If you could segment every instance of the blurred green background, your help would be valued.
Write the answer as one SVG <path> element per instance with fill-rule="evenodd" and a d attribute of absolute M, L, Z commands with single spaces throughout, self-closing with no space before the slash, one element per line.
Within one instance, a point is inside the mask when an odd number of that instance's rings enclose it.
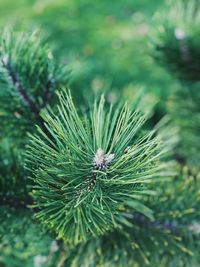
<path fill-rule="evenodd" d="M 10 0 L 0 0 L 0 24 L 2 28 L 9 27 L 19 30 L 28 31 L 38 30 L 54 52 L 55 57 L 67 63 L 72 71 L 71 74 L 70 87 L 75 92 L 77 97 L 82 96 L 88 96 L 88 92 L 93 92 L 97 93 L 103 90 L 107 90 L 109 98 L 113 101 L 118 98 L 124 97 L 130 99 L 134 98 L 134 95 L 140 87 L 144 87 L 155 96 L 159 99 L 165 99 L 171 89 L 175 84 L 167 73 L 152 59 L 151 37 L 157 26 L 153 18 L 155 13 L 166 11 L 167 7 L 164 0 L 120 0 L 114 1 L 98 0 L 94 1 L 88 0 L 20 0 L 16 1 Z"/>

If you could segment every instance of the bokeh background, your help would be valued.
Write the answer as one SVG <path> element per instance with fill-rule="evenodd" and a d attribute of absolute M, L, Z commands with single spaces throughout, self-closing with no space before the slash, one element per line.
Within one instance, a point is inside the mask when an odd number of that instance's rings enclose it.
<path fill-rule="evenodd" d="M 162 0 L 122 0 L 113 1 L 99 0 L 95 1 L 87 0 L 79 0 L 75 1 L 71 0 L 20 0 L 16 1 L 8 0 L 0 0 L 0 25 L 2 28 L 9 27 L 16 30 L 31 31 L 37 30 L 43 38 L 43 41 L 48 43 L 50 47 L 54 52 L 55 57 L 69 65 L 71 72 L 70 87 L 76 94 L 77 98 L 83 98 L 88 97 L 89 92 L 97 93 L 103 90 L 108 92 L 108 96 L 113 100 L 123 97 L 132 99 L 140 88 L 144 88 L 150 93 L 152 98 L 165 99 L 168 95 L 172 87 L 176 86 L 176 82 L 153 59 L 152 43 L 153 37 L 159 26 L 156 20 L 156 16 L 160 16 L 167 15 L 168 6 L 169 2 Z"/>

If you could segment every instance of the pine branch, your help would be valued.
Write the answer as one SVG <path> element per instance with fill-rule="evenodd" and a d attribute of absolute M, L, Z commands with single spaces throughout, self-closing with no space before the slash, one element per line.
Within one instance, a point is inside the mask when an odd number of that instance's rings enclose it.
<path fill-rule="evenodd" d="M 90 239 L 86 242 L 78 245 L 73 248 L 65 263 L 66 265 L 71 266 L 74 264 L 85 266 L 87 264 L 92 267 L 98 266 L 118 266 L 116 267 L 126 266 L 130 267 L 135 266 L 161 266 L 165 267 L 174 266 L 179 267 L 192 266 L 194 267 L 199 266 L 200 260 L 199 254 L 200 242 L 200 233 L 199 192 L 199 180 L 200 176 L 186 167 L 180 167 L 179 173 L 173 181 L 160 183 L 158 195 L 150 197 L 146 202 L 154 211 L 155 219 L 151 220 L 140 213 L 135 212 L 126 215 L 132 225 L 122 225 L 121 229 L 115 229 L 99 237 Z"/>
<path fill-rule="evenodd" d="M 13 196 L 0 196 L 0 205 L 2 206 L 6 205 L 13 208 L 18 209 L 27 209 L 30 207 L 27 207 L 33 204 L 33 202 L 32 198 L 29 197 L 28 199 L 26 196 L 26 199 Z"/>
<path fill-rule="evenodd" d="M 43 100 L 43 108 L 46 107 L 46 106 L 51 95 L 52 91 L 53 80 L 49 80 L 47 83 L 44 93 Z"/>
<path fill-rule="evenodd" d="M 186 38 L 179 40 L 178 40 L 180 44 L 180 51 L 182 55 L 182 58 L 184 63 L 187 67 L 191 73 L 195 73 L 195 79 L 198 81 L 200 81 L 200 78 L 199 67 L 195 61 L 193 59 L 190 53 L 190 49 L 187 43 L 187 36 Z"/>
<path fill-rule="evenodd" d="M 175 221 L 165 220 L 167 221 L 156 220 L 156 219 L 152 221 L 150 220 L 146 217 L 140 214 L 135 214 L 134 212 L 132 220 L 133 222 L 133 223 L 138 225 L 141 227 L 146 227 L 150 229 L 159 230 L 165 230 L 169 231 L 174 234 L 178 234 L 182 228 L 186 228 L 185 225 L 180 225 Z"/>
<path fill-rule="evenodd" d="M 24 170 L 24 150 L 28 140 L 27 133 L 36 131 L 35 124 L 39 125 L 50 139 L 51 137 L 40 114 L 41 110 L 50 104 L 53 108 L 57 103 L 57 98 L 54 92 L 59 88 L 67 85 L 69 74 L 68 67 L 61 64 L 57 64 L 50 52 L 48 47 L 41 43 L 36 34 L 18 34 L 7 31 L 0 36 L 0 104 L 0 119 L 1 123 L 0 128 L 1 136 L 0 151 L 1 155 L 0 162 L 0 180 L 1 190 L 0 195 L 6 196 L 9 191 L 11 196 L 14 190 L 17 194 L 23 196 L 27 194 L 27 184 L 29 181 L 24 178 L 28 176 L 27 170 Z"/>
<path fill-rule="evenodd" d="M 53 95 L 56 89 L 63 86 L 66 86 L 69 74 L 68 68 L 62 64 L 58 65 L 55 61 L 53 57 L 47 47 L 41 44 L 35 34 L 18 34 L 11 33 L 3 35 L 1 42 L 0 60 L 1 64 L 0 68 L 1 74 L 1 79 L 0 81 L 4 87 L 6 87 L 5 93 L 0 93 L 0 98 L 5 97 L 12 96 L 14 101 L 17 100 L 17 95 L 9 94 L 14 86 L 20 97 L 35 115 L 38 119 L 41 109 L 44 108 L 48 104 L 53 104 Z M 9 83 L 9 82 L 11 82 L 11 87 Z"/>
<path fill-rule="evenodd" d="M 168 68 L 172 75 L 176 75 L 179 79 L 185 83 L 195 83 L 200 81 L 199 49 L 199 17 L 200 12 L 196 5 L 195 1 L 191 1 L 186 4 L 180 0 L 175 5 L 171 4 L 169 15 L 163 19 L 162 13 L 159 23 L 162 24 L 162 32 L 157 32 L 156 49 L 155 58 L 163 65 Z"/>
<path fill-rule="evenodd" d="M 19 80 L 16 73 L 15 72 L 12 68 L 10 63 L 9 62 L 7 63 L 2 59 L 1 61 L 4 68 L 6 69 L 11 80 L 13 85 L 16 89 L 19 94 L 24 101 L 29 107 L 30 109 L 35 115 L 37 117 L 39 116 L 40 110 L 37 106 L 31 99 L 28 95 L 25 89 L 19 81 Z"/>
<path fill-rule="evenodd" d="M 140 202 L 137 197 L 146 193 L 144 187 L 146 183 L 151 183 L 156 177 L 171 176 L 173 172 L 166 172 L 166 164 L 160 161 L 163 155 L 167 155 L 168 151 L 162 142 L 160 136 L 156 136 L 156 130 L 143 135 L 141 129 L 146 120 L 140 113 L 132 111 L 128 106 L 106 108 L 102 97 L 99 103 L 95 102 L 89 116 L 82 117 L 78 112 L 72 100 L 71 95 L 63 92 L 60 96 L 60 104 L 56 115 L 51 111 L 41 113 L 51 137 L 50 139 L 40 128 L 37 136 L 32 136 L 31 144 L 27 153 L 29 167 L 34 174 L 32 178 L 35 184 L 33 188 L 33 194 L 36 204 L 32 206 L 41 209 L 37 214 L 38 218 L 48 226 L 52 225 L 58 236 L 71 242 L 76 243 L 86 239 L 88 235 L 96 236 L 118 226 L 125 219 L 118 215 L 119 210 L 125 208 L 134 209 L 151 218 L 153 212 Z M 170 149 L 169 139 L 167 143 Z"/>

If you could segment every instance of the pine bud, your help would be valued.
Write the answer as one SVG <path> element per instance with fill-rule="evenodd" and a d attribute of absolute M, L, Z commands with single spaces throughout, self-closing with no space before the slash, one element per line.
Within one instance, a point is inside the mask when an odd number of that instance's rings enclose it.
<path fill-rule="evenodd" d="M 100 148 L 99 148 L 96 153 L 94 157 L 93 162 L 94 167 L 100 170 L 106 169 L 109 164 L 111 163 L 114 158 L 115 154 L 105 154 L 103 150 Z"/>

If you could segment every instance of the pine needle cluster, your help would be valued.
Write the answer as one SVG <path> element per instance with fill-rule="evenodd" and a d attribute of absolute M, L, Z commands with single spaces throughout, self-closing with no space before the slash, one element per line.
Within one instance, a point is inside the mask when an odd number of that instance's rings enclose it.
<path fill-rule="evenodd" d="M 0 184 L 2 188 L 0 195 L 7 196 L 9 191 L 21 194 L 27 195 L 27 191 L 25 179 L 27 175 L 24 169 L 24 150 L 27 143 L 27 132 L 32 132 L 35 128 L 35 123 L 43 127 L 43 121 L 39 113 L 48 105 L 54 105 L 57 100 L 55 93 L 56 89 L 67 84 L 67 80 L 69 76 L 69 71 L 66 66 L 56 63 L 51 52 L 47 46 L 42 44 L 36 33 L 28 34 L 13 33 L 6 31 L 0 38 L 0 104 L 0 134 Z"/>
<path fill-rule="evenodd" d="M 200 219 L 199 204 L 200 200 L 199 195 L 199 182 L 200 176 L 198 172 L 194 172 L 186 166 L 184 167 L 177 165 L 177 175 L 169 182 L 165 182 L 160 184 L 157 195 L 148 197 L 145 202 L 154 212 L 154 221 L 134 211 L 130 214 L 131 227 L 126 225 L 120 230 L 114 230 L 99 237 L 90 239 L 86 242 L 78 245 L 73 249 L 66 260 L 66 266 L 88 266 L 93 267 L 98 266 L 102 267 L 109 266 L 115 266 L 119 267 L 126 266 L 134 267 L 145 266 L 161 266 L 165 267 L 174 266 L 179 267 L 190 266 L 195 267 L 199 265 L 200 232 L 199 217 Z"/>
<path fill-rule="evenodd" d="M 36 215 L 39 219 L 57 232 L 58 236 L 75 243 L 85 240 L 89 234 L 96 236 L 122 224 L 128 224 L 128 219 L 121 214 L 127 209 L 132 209 L 152 218 L 152 211 L 140 201 L 142 195 L 150 193 L 143 185 L 156 181 L 156 178 L 169 175 L 165 170 L 165 163 L 160 160 L 164 152 L 160 138 L 152 131 L 145 133 L 141 129 L 145 122 L 145 117 L 138 112 L 134 112 L 126 105 L 119 107 L 106 107 L 103 96 L 99 102 L 95 103 L 89 115 L 79 114 L 75 107 L 70 94 L 63 93 L 59 95 L 60 102 L 57 113 L 50 112 L 43 112 L 43 118 L 50 137 L 40 129 L 38 136 L 32 136 L 32 142 L 28 150 L 29 160 L 32 166 L 33 178 L 35 185 L 32 193 L 36 203 L 34 207 L 41 209 Z"/>

